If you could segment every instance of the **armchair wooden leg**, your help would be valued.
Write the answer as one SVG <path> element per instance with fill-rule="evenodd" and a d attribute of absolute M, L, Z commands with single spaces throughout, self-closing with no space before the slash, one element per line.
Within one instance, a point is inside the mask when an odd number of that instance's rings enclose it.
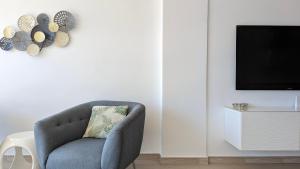
<path fill-rule="evenodd" d="M 132 163 L 133 169 L 137 169 L 136 168 L 135 162 Z"/>

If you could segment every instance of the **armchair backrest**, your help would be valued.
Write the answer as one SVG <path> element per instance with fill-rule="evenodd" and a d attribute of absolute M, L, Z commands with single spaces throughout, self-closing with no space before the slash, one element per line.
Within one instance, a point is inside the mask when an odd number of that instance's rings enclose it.
<path fill-rule="evenodd" d="M 61 112 L 57 114 L 37 122 L 34 127 L 34 131 L 36 143 L 37 153 L 39 162 L 42 169 L 46 169 L 46 164 L 49 154 L 58 147 L 72 141 L 82 138 L 88 124 L 91 115 L 91 111 L 93 106 L 109 106 L 128 105 L 129 107 L 128 113 L 132 111 L 132 110 L 138 103 L 131 102 L 113 101 L 94 101 L 79 105 Z"/>

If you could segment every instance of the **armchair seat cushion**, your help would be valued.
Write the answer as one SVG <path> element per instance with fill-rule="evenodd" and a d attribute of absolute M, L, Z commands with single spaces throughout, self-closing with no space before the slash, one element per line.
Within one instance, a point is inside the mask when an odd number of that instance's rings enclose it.
<path fill-rule="evenodd" d="M 82 139 L 76 140 L 63 145 L 51 152 L 48 158 L 46 166 L 47 169 L 59 169 L 63 168 L 74 169 L 101 169 L 101 157 L 103 148 L 105 141 L 105 139 L 88 138 L 84 138 Z"/>

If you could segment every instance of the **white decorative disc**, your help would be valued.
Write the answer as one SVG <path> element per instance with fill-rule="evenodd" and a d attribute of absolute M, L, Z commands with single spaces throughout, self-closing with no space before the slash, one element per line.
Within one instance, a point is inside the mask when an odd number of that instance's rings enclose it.
<path fill-rule="evenodd" d="M 27 48 L 27 53 L 31 56 L 37 56 L 38 55 L 40 51 L 40 47 L 38 45 L 34 44 L 30 44 Z"/>
<path fill-rule="evenodd" d="M 50 22 L 49 25 L 49 31 L 52 32 L 57 32 L 59 29 L 59 25 L 58 24 L 54 22 Z"/>
<path fill-rule="evenodd" d="M 41 43 L 41 42 L 45 41 L 45 37 L 46 38 L 44 33 L 40 31 L 37 31 L 34 35 L 34 40 L 37 42 Z"/>
<path fill-rule="evenodd" d="M 13 38 L 16 32 L 14 28 L 12 26 L 9 26 L 5 27 L 3 32 L 4 36 L 4 37 L 9 39 Z"/>
<path fill-rule="evenodd" d="M 67 46 L 70 40 L 70 38 L 68 34 L 69 33 L 61 32 L 63 31 L 59 31 L 56 33 L 55 44 L 59 47 L 63 47 Z"/>
<path fill-rule="evenodd" d="M 34 17 L 29 15 L 24 15 L 20 17 L 18 21 L 18 25 L 21 30 L 26 32 L 30 32 L 35 25 L 36 25 L 36 21 Z"/>

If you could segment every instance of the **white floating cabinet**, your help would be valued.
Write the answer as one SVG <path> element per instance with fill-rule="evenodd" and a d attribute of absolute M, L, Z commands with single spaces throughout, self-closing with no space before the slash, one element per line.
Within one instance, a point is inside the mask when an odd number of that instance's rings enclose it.
<path fill-rule="evenodd" d="M 258 108 L 250 109 L 247 111 L 240 111 L 230 108 L 225 108 L 225 140 L 231 144 L 239 150 L 260 151 L 300 151 L 300 112 L 291 110 L 287 108 L 275 108 Z"/>

